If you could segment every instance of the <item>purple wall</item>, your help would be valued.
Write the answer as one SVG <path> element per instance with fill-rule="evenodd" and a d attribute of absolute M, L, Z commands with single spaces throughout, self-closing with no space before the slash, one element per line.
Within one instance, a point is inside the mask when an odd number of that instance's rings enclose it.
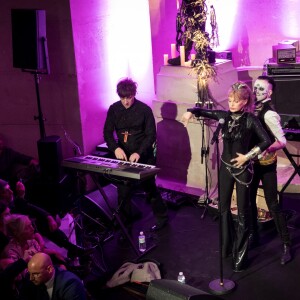
<path fill-rule="evenodd" d="M 33 78 L 17 69 L 12 68 L 12 54 L 10 12 L 10 8 L 32 8 L 45 9 L 47 17 L 47 36 L 51 69 L 51 75 L 43 76 L 40 84 L 42 105 L 46 121 L 46 131 L 48 135 L 55 134 L 63 136 L 63 127 L 83 149 L 85 153 L 90 153 L 98 143 L 102 142 L 102 129 L 108 105 L 117 99 L 115 92 L 115 84 L 121 77 L 130 76 L 140 83 L 138 98 L 151 104 L 154 97 L 156 76 L 163 62 L 163 53 L 170 53 L 170 44 L 175 42 L 176 30 L 175 26 L 176 10 L 176 0 L 127 0 L 69 0 L 13 0 L 0 2 L 0 40 L 1 50 L 0 73 L 1 79 L 0 83 L 1 101 L 0 120 L 1 132 L 8 137 L 10 145 L 29 154 L 37 155 L 36 141 L 39 137 L 38 123 L 32 119 L 37 111 Z M 300 8 L 299 1 L 282 0 L 248 1 L 236 0 L 220 1 L 207 1 L 215 6 L 219 31 L 220 50 L 232 50 L 234 65 L 238 67 L 243 65 L 262 66 L 266 60 L 272 56 L 272 46 L 283 40 L 296 39 L 300 36 Z M 64 155 L 72 155 L 72 147 L 64 140 Z"/>

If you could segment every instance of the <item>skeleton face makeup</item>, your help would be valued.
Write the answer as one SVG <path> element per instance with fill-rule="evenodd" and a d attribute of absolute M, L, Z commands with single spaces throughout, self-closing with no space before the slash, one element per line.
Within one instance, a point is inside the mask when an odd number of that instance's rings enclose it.
<path fill-rule="evenodd" d="M 257 101 L 261 101 L 266 99 L 270 97 L 272 93 L 271 85 L 265 80 L 261 80 L 259 79 L 255 81 L 254 88 L 254 92 Z"/>

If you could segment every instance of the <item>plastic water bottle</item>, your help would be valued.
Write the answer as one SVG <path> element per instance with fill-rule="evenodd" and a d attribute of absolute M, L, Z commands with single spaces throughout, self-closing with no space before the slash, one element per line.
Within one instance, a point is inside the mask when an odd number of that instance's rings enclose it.
<path fill-rule="evenodd" d="M 179 272 L 179 274 L 177 280 L 182 283 L 185 283 L 185 277 L 183 273 L 184 272 Z"/>
<path fill-rule="evenodd" d="M 139 246 L 139 251 L 141 252 L 145 252 L 146 250 L 146 239 L 144 234 L 143 231 L 141 231 L 138 238 Z"/>

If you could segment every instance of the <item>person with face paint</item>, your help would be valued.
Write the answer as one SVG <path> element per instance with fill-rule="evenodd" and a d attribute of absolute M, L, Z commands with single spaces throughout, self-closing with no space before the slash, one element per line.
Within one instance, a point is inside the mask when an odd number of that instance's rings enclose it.
<path fill-rule="evenodd" d="M 229 111 L 219 110 L 207 110 L 200 107 L 195 107 L 190 109 L 182 116 L 182 122 L 186 125 L 193 115 L 213 119 L 224 123 L 222 127 L 223 149 L 219 174 L 220 196 L 219 194 L 220 211 L 222 218 L 222 256 L 227 257 L 232 254 L 234 272 L 240 272 L 247 267 L 248 240 L 249 234 L 249 221 L 250 199 L 249 187 L 253 176 L 252 159 L 269 147 L 271 143 L 270 139 L 257 118 L 251 112 L 253 108 L 253 95 L 251 90 L 245 83 L 238 81 L 229 88 L 228 97 Z M 231 211 L 231 202 L 234 185 L 236 186 L 238 212 L 238 220 L 237 228 L 235 229 Z M 256 145 L 251 147 L 252 136 L 256 136 L 258 141 Z"/>
<path fill-rule="evenodd" d="M 291 244 L 290 237 L 286 222 L 286 218 L 278 202 L 277 195 L 277 166 L 276 151 L 285 147 L 286 145 L 286 139 L 282 130 L 280 117 L 277 112 L 275 112 L 271 104 L 271 96 L 275 87 L 275 83 L 273 79 L 267 76 L 259 76 L 254 84 L 254 93 L 256 97 L 255 108 L 255 113 L 259 119 L 271 139 L 272 143 L 257 159 L 254 164 L 254 177 L 252 182 L 250 191 L 252 223 L 251 225 L 250 242 L 253 247 L 259 245 L 259 239 L 257 219 L 257 214 L 256 197 L 258 188 L 260 181 L 262 182 L 266 203 L 275 223 L 278 232 L 283 244 L 283 248 L 280 262 L 283 265 L 291 260 L 291 253 L 290 248 Z"/>
<path fill-rule="evenodd" d="M 106 120 L 104 126 L 104 139 L 107 144 L 108 149 L 113 153 L 117 159 L 128 161 L 132 163 L 138 163 L 155 165 L 156 159 L 155 155 L 156 133 L 156 128 L 154 116 L 150 107 L 135 98 L 137 91 L 137 83 L 131 79 L 127 78 L 120 81 L 117 85 L 117 93 L 121 100 L 116 102 L 109 107 Z M 156 224 L 150 228 L 154 231 L 159 230 L 167 224 L 168 218 L 167 207 L 162 198 L 156 186 L 155 177 L 154 176 L 142 182 L 141 186 L 147 194 L 147 198 L 151 204 L 153 212 L 156 218 Z M 118 194 L 118 202 L 121 207 L 122 218 L 124 222 L 131 223 L 133 216 L 131 202 L 133 190 L 132 184 L 124 183 L 117 184 Z M 116 139 L 114 134 L 116 134 L 117 140 Z"/>

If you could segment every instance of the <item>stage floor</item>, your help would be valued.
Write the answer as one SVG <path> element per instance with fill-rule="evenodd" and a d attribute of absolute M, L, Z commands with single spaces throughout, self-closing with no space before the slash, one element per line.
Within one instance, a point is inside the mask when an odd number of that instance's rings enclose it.
<path fill-rule="evenodd" d="M 137 244 L 139 231 L 143 230 L 146 234 L 147 246 L 156 246 L 143 257 L 143 259 L 156 260 L 161 264 L 161 273 L 163 278 L 175 281 L 180 270 L 186 275 L 186 284 L 205 292 L 210 292 L 209 287 L 210 282 L 220 277 L 219 234 L 219 224 L 217 218 L 208 211 L 204 214 L 204 207 L 200 206 L 193 200 L 188 199 L 179 206 L 169 206 L 169 224 L 157 233 L 153 233 L 148 229 L 155 223 L 150 206 L 141 194 L 134 197 L 134 202 L 143 215 L 132 224 L 131 237 L 133 242 Z M 300 258 L 299 248 L 300 244 L 300 194 L 284 194 L 283 206 L 289 216 L 288 222 L 293 246 L 293 261 L 284 266 L 280 265 L 281 244 L 271 221 L 269 226 L 264 226 L 260 228 L 261 246 L 249 251 L 249 268 L 241 273 L 233 273 L 231 266 L 231 258 L 224 259 L 222 263 L 223 269 L 223 278 L 234 281 L 236 285 L 236 289 L 227 295 L 223 295 L 221 299 L 240 300 L 263 300 L 267 299 L 278 300 L 295 298 L 298 285 Z M 121 231 L 116 228 L 111 239 L 100 243 L 94 255 L 90 273 L 83 279 L 94 299 L 119 299 L 123 300 L 130 299 L 142 299 L 121 288 L 105 289 L 105 283 L 122 264 L 127 261 L 134 261 L 140 259 L 127 239 L 120 241 Z"/>

